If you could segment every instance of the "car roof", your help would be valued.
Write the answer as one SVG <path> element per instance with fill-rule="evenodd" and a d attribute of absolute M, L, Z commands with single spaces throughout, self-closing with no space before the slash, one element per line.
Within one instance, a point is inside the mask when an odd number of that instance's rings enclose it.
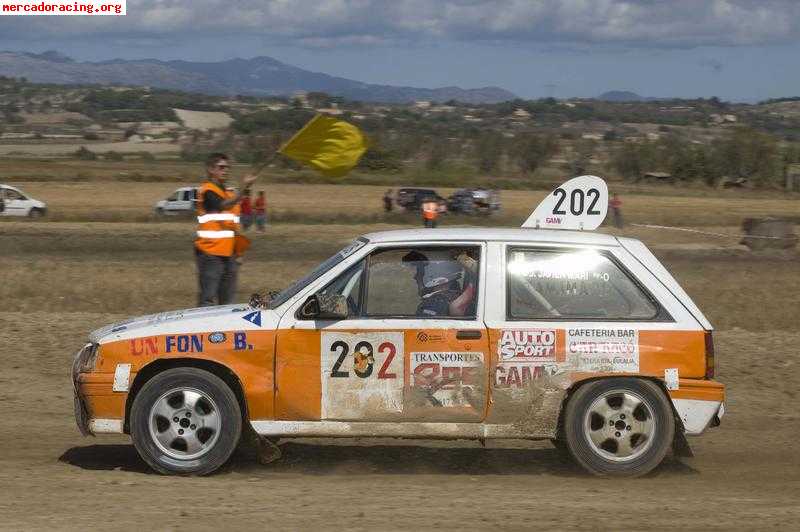
<path fill-rule="evenodd" d="M 395 230 L 370 233 L 363 236 L 373 243 L 398 243 L 424 241 L 482 241 L 547 242 L 592 245 L 615 246 L 620 245 L 615 236 L 605 234 L 585 231 L 552 230 L 523 228 L 490 228 L 464 227 L 462 228 L 447 228 L 433 229 L 427 228 Z"/>

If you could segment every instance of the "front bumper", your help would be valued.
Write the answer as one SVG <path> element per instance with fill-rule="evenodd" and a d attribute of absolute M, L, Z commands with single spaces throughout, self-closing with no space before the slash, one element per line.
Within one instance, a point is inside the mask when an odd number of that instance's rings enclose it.
<path fill-rule="evenodd" d="M 77 426 L 82 435 L 87 436 L 103 433 L 123 433 L 124 429 L 123 423 L 125 403 L 128 394 L 115 394 L 112 389 L 113 375 L 86 373 L 93 366 L 97 348 L 97 344 L 87 343 L 76 355 L 73 362 L 72 371 L 74 413 Z"/>

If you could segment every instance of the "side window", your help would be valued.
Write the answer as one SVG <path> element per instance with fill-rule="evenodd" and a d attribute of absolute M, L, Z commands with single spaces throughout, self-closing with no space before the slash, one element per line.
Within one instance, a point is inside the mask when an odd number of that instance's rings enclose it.
<path fill-rule="evenodd" d="M 607 255 L 594 250 L 556 251 L 510 249 L 507 262 L 507 309 L 508 319 L 530 320 L 575 319 L 626 320 L 647 320 L 655 318 L 659 311 L 657 304 Z"/>
<path fill-rule="evenodd" d="M 176 192 L 169 196 L 166 201 L 173 202 L 173 201 L 177 201 L 179 196 L 179 194 L 176 190 Z"/>
<path fill-rule="evenodd" d="M 191 190 L 187 190 L 182 193 L 183 195 L 182 201 L 190 201 L 193 199 Z"/>
<path fill-rule="evenodd" d="M 366 299 L 363 313 L 365 317 L 427 318 L 475 318 L 477 309 L 480 254 L 480 248 L 473 246 L 431 246 L 387 249 L 374 252 L 370 255 L 367 267 Z"/>
<path fill-rule="evenodd" d="M 15 190 L 7 189 L 6 192 L 6 199 L 11 200 L 23 200 L 26 198 L 16 191 Z"/>
<path fill-rule="evenodd" d="M 316 294 L 321 298 L 332 295 L 342 295 L 346 298 L 348 309 L 348 317 L 356 317 L 360 315 L 361 311 L 361 282 L 365 261 L 364 259 L 341 274 Z"/>

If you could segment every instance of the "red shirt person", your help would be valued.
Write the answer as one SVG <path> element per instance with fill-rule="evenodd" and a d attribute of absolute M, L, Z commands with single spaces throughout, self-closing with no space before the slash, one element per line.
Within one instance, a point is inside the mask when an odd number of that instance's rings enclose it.
<path fill-rule="evenodd" d="M 256 226 L 259 231 L 263 232 L 267 221 L 266 214 L 266 202 L 265 195 L 264 191 L 259 191 L 256 199 L 254 204 L 255 220 Z"/>

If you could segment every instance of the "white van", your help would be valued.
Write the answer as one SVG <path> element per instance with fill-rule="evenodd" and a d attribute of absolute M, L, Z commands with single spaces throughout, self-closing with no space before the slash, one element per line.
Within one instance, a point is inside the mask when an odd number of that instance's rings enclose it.
<path fill-rule="evenodd" d="M 0 216 L 14 216 L 34 218 L 39 218 L 45 215 L 47 210 L 45 203 L 31 198 L 20 190 L 14 187 L 0 184 Z"/>
<path fill-rule="evenodd" d="M 159 216 L 192 215 L 196 211 L 197 192 L 199 187 L 183 187 L 176 190 L 167 198 L 157 202 L 154 207 L 155 213 Z"/>

